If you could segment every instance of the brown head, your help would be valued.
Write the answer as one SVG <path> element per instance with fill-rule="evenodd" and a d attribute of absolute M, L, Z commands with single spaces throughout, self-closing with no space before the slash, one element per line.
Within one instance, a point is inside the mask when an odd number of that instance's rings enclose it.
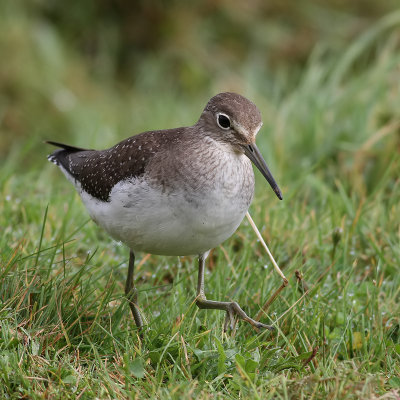
<path fill-rule="evenodd" d="M 261 113 L 253 102 L 236 93 L 225 92 L 212 97 L 207 104 L 196 125 L 199 128 L 206 134 L 215 140 L 230 145 L 234 151 L 245 154 L 255 165 L 267 180 L 280 200 L 282 198 L 282 194 L 255 143 L 256 136 L 262 125 Z"/>

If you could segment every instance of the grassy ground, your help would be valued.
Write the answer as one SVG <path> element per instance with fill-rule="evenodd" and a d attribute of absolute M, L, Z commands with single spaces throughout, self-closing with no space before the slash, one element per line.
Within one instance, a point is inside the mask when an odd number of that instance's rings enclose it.
<path fill-rule="evenodd" d="M 391 14 L 350 44 L 345 51 L 331 55 L 318 46 L 290 91 L 281 76 L 263 76 L 251 61 L 244 65 L 237 89 L 255 101 L 262 111 L 265 125 L 257 141 L 285 195 L 280 203 L 261 177 L 257 176 L 257 195 L 250 211 L 290 283 L 261 320 L 276 325 L 276 333 L 257 332 L 240 322 L 235 333 L 223 333 L 223 312 L 198 310 L 194 304 L 197 270 L 194 258 L 159 257 L 142 254 L 138 256 L 137 279 L 141 308 L 149 326 L 140 339 L 123 296 L 128 254 L 124 247 L 110 240 L 89 219 L 70 183 L 44 158 L 50 150 L 40 143 L 44 139 L 62 140 L 84 146 L 105 147 L 130 134 L 144 130 L 193 124 L 209 96 L 225 88 L 216 85 L 212 93 L 196 97 L 179 96 L 175 93 L 148 93 L 145 81 L 139 97 L 92 80 L 80 63 L 54 40 L 44 43 L 40 31 L 25 50 L 32 53 L 29 65 L 11 53 L 6 72 L 19 83 L 28 74 L 31 94 L 3 116 L 3 123 L 31 130 L 32 136 L 8 138 L 7 155 L 0 163 L 0 398 L 144 398 L 181 399 L 199 398 L 322 399 L 398 399 L 400 395 L 400 179 L 400 123 L 399 36 L 394 27 L 399 26 L 400 14 Z M 206 276 L 206 293 L 210 299 L 235 300 L 254 316 L 280 281 L 249 225 L 244 221 L 236 234 L 211 253 Z M 19 43 L 21 33 L 11 20 L 2 27 Z M 294 276 L 298 269 L 306 282 L 300 286 Z"/>

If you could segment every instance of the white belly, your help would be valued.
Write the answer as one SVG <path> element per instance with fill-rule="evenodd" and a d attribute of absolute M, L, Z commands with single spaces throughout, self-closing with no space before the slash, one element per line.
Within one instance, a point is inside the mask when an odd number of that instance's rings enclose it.
<path fill-rule="evenodd" d="M 249 202 L 238 201 L 236 197 L 223 197 L 216 191 L 191 196 L 184 195 L 182 190 L 167 194 L 156 190 L 141 179 L 135 179 L 117 184 L 112 190 L 109 202 L 101 202 L 84 192 L 80 192 L 82 199 L 94 221 L 102 227 L 114 238 L 123 242 L 134 251 L 142 251 L 154 254 L 165 255 L 189 255 L 200 254 L 215 247 L 232 235 L 240 224 L 249 206 Z"/>

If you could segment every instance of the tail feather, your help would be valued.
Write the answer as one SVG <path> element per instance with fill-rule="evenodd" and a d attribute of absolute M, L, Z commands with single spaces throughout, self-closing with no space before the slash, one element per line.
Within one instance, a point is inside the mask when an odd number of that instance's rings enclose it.
<path fill-rule="evenodd" d="M 65 144 L 53 141 L 45 141 L 45 143 L 58 147 L 63 148 L 61 149 L 67 150 L 71 152 L 81 151 L 85 151 L 89 149 L 87 149 L 81 148 Z"/>
<path fill-rule="evenodd" d="M 47 156 L 48 160 L 58 166 L 62 165 L 65 169 L 69 170 L 69 164 L 68 157 L 70 154 L 88 150 L 81 148 L 77 147 L 68 145 L 62 143 L 51 141 L 45 141 L 45 143 L 61 148 L 56 150 Z"/>
<path fill-rule="evenodd" d="M 58 150 L 48 155 L 47 158 L 48 160 L 58 166 L 60 165 L 59 161 L 58 160 L 57 154 L 61 151 L 64 151 L 62 150 Z"/>

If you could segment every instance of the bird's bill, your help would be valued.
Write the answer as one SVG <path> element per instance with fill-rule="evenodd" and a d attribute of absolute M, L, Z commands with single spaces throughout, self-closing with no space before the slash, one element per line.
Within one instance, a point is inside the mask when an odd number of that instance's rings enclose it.
<path fill-rule="evenodd" d="M 272 188 L 279 199 L 282 200 L 282 194 L 267 165 L 257 146 L 253 142 L 253 144 L 243 146 L 244 150 L 244 154 L 250 159 L 259 170 L 266 179 Z"/>

